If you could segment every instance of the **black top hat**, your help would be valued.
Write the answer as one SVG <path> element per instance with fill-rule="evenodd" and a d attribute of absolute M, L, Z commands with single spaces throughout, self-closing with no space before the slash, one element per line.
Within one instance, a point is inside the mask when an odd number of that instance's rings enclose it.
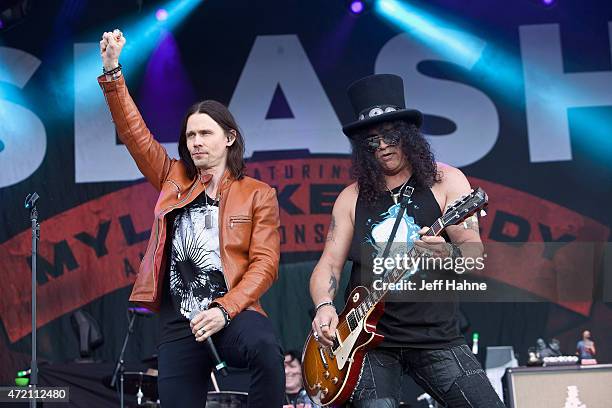
<path fill-rule="evenodd" d="M 419 110 L 405 109 L 404 90 L 403 81 L 401 77 L 391 74 L 375 74 L 360 79 L 350 85 L 347 90 L 349 98 L 357 116 L 358 120 L 343 126 L 343 132 L 350 138 L 354 138 L 356 132 L 362 129 L 385 121 L 402 120 L 413 123 L 419 128 L 422 123 L 422 114 Z"/>

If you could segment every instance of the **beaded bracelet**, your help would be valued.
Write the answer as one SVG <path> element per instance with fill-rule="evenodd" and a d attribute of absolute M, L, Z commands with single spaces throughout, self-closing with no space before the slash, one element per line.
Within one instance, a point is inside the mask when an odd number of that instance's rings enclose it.
<path fill-rule="evenodd" d="M 102 70 L 103 74 L 111 76 L 117 73 L 122 70 L 122 66 L 119 62 L 118 66 L 108 71 L 107 72 L 103 66 Z"/>

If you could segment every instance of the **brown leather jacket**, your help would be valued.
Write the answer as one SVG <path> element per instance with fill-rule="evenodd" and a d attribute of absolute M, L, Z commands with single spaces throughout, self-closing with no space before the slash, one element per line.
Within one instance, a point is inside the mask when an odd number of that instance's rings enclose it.
<path fill-rule="evenodd" d="M 265 314 L 259 303 L 259 299 L 269 288 L 277 277 L 280 254 L 279 211 L 275 190 L 266 184 L 249 177 L 237 181 L 226 171 L 220 182 L 219 222 L 221 262 L 228 290 L 226 295 L 215 300 L 225 308 L 232 318 L 245 309 L 249 308 Z M 125 144 L 140 170 L 147 179 L 160 193 L 154 212 L 155 217 L 146 251 L 129 300 L 155 311 L 159 311 L 165 269 L 166 221 L 165 216 L 173 209 L 184 207 L 204 191 L 205 184 L 198 179 L 189 179 L 182 161 L 169 158 L 165 149 L 153 138 L 130 95 L 122 75 L 118 80 L 107 81 L 104 75 L 97 79 L 103 91 L 120 139 Z"/>

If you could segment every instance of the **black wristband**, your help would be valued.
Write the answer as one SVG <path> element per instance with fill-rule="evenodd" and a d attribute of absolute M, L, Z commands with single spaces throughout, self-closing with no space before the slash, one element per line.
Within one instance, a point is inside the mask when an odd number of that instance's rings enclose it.
<path fill-rule="evenodd" d="M 111 76 L 117 73 L 122 70 L 122 66 L 119 62 L 118 65 L 118 66 L 108 71 L 107 72 L 103 66 L 102 71 L 104 75 L 109 75 Z"/>
<path fill-rule="evenodd" d="M 217 302 L 215 302 L 211 304 L 211 307 L 215 307 L 220 309 L 222 312 L 224 316 L 225 322 L 225 326 L 223 327 L 227 327 L 229 324 L 231 320 L 230 316 L 226 309 L 219 303 Z"/>
<path fill-rule="evenodd" d="M 326 301 L 319 303 L 315 308 L 315 312 L 316 314 L 319 310 L 320 309 L 325 306 L 332 306 L 335 310 L 335 307 L 333 301 Z"/>

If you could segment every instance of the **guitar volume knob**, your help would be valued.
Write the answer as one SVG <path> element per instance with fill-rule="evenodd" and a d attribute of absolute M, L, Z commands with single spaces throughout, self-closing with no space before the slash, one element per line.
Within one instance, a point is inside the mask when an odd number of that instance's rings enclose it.
<path fill-rule="evenodd" d="M 333 384 L 337 384 L 338 382 L 338 377 L 333 377 L 333 379 L 331 380 Z"/>
<path fill-rule="evenodd" d="M 329 371 L 325 371 L 324 373 L 324 377 L 325 379 L 329 379 L 330 375 Z"/>

